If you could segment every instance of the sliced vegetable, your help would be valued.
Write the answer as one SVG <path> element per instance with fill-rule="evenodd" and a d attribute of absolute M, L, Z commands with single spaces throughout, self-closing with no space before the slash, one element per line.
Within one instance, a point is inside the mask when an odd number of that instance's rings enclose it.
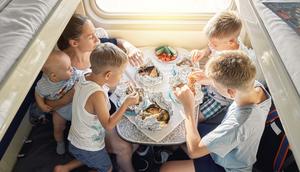
<path fill-rule="evenodd" d="M 167 62 L 175 60 L 177 57 L 177 53 L 175 49 L 169 46 L 160 46 L 156 48 L 155 51 L 156 56 L 157 54 L 158 59 L 159 59 L 164 62 Z"/>
<path fill-rule="evenodd" d="M 168 48 L 173 56 L 176 55 L 176 50 L 169 46 L 168 47 Z"/>
<path fill-rule="evenodd" d="M 160 55 L 161 54 L 165 51 L 165 47 L 161 47 L 161 48 L 156 50 L 156 55 Z"/>
<path fill-rule="evenodd" d="M 171 52 L 167 46 L 165 49 L 165 51 L 167 55 L 171 55 Z"/>
<path fill-rule="evenodd" d="M 160 46 L 156 48 L 155 49 L 156 52 L 158 50 L 165 47 L 165 45 L 161 45 L 163 46 Z"/>

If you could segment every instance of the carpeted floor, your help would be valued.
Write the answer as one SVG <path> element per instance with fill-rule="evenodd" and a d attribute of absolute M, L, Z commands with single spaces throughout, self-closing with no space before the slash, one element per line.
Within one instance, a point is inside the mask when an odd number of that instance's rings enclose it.
<path fill-rule="evenodd" d="M 46 124 L 41 124 L 33 127 L 29 137 L 33 141 L 30 143 L 24 144 L 19 154 L 24 154 L 24 157 L 18 159 L 12 172 L 52 172 L 55 166 L 59 164 L 64 164 L 68 162 L 74 158 L 68 153 L 64 155 L 57 155 L 55 151 L 56 143 L 53 136 L 53 128 L 51 120 L 50 118 Z M 140 171 L 155 172 L 159 171 L 159 164 L 155 164 L 152 160 L 154 156 L 152 152 L 143 157 L 141 157 L 134 152 L 132 159 L 136 171 Z M 84 172 L 89 171 L 89 168 L 85 167 L 81 167 L 72 171 L 73 172 Z M 111 155 L 112 162 L 115 170 L 116 168 L 115 155 Z M 149 164 L 147 170 L 140 170 L 145 168 L 145 164 Z M 64 135 L 67 136 L 67 134 Z"/>
<path fill-rule="evenodd" d="M 33 141 L 30 143 L 24 144 L 22 149 L 20 153 L 26 155 L 23 157 L 18 159 L 17 163 L 15 165 L 13 172 L 22 172 L 26 171 L 35 172 L 52 172 L 54 167 L 58 164 L 62 164 L 66 163 L 72 159 L 72 157 L 68 152 L 64 155 L 57 155 L 55 151 L 56 145 L 53 135 L 53 127 L 50 120 L 47 123 L 42 125 L 38 125 L 33 127 L 29 137 Z M 85 167 L 77 169 L 73 172 L 83 172 L 89 170 Z"/>

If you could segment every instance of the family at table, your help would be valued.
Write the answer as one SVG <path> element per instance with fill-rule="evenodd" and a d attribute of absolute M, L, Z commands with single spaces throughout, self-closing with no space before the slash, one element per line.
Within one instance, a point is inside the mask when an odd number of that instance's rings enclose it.
<path fill-rule="evenodd" d="M 56 151 L 59 155 L 66 153 L 63 134 L 67 121 L 72 121 L 68 136 L 68 150 L 75 159 L 65 164 L 57 165 L 53 170 L 59 172 L 70 171 L 80 166 L 85 165 L 96 171 L 124 171 L 129 172 L 137 170 L 132 166 L 132 156 L 135 151 L 142 156 L 146 156 L 150 146 L 155 145 L 166 146 L 175 145 L 186 152 L 190 159 L 184 160 L 161 161 L 159 171 L 252 171 L 252 166 L 256 160 L 256 154 L 271 104 L 271 97 L 260 82 L 254 78 L 259 78 L 256 74 L 258 70 L 252 50 L 243 45 L 239 37 L 243 25 L 237 14 L 231 11 L 222 11 L 209 20 L 204 30 L 208 40 L 208 45 L 206 49 L 189 51 L 165 45 L 138 49 L 127 41 L 120 39 L 109 38 L 103 29 L 96 29 L 90 19 L 78 14 L 74 14 L 59 39 L 57 44 L 58 48 L 50 54 L 42 70 L 43 74 L 36 87 L 35 97 L 38 107 L 44 112 L 51 112 L 53 117 L 54 137 L 57 144 Z M 116 154 L 117 166 L 113 167 L 109 154 Z"/>

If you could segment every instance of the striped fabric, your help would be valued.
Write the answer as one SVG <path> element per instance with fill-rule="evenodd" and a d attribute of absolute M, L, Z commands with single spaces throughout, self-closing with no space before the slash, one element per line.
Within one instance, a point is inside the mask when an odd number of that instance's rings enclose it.
<path fill-rule="evenodd" d="M 219 93 L 217 93 L 211 94 L 206 86 L 204 86 L 203 88 L 202 86 L 202 91 L 204 94 L 203 102 L 200 106 L 199 109 L 200 111 L 203 115 L 205 119 L 205 120 L 213 117 L 223 110 L 225 108 L 229 106 L 231 104 L 229 103 L 228 105 L 224 105 L 224 103 L 221 103 L 212 97 L 215 97 L 213 96 Z"/>

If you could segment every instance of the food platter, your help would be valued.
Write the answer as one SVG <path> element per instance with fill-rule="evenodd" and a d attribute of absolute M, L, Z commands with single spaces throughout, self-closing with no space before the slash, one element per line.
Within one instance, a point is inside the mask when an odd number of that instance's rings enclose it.
<path fill-rule="evenodd" d="M 135 80 L 143 86 L 143 87 L 148 88 L 161 84 L 164 78 L 164 76 L 162 72 L 155 66 L 151 63 L 149 63 L 137 69 L 136 73 L 135 74 Z"/>
<path fill-rule="evenodd" d="M 139 114 L 133 115 L 126 115 L 126 118 L 137 127 L 138 131 L 139 130 L 149 138 L 157 142 L 161 141 L 163 139 L 169 134 L 177 127 L 180 125 L 183 120 L 182 116 L 179 112 L 180 106 L 175 107 L 173 103 L 168 101 L 163 95 L 162 93 L 149 92 L 148 97 L 149 106 L 146 107 Z M 168 115 L 169 115 L 169 119 L 168 119 L 161 121 L 157 119 L 157 116 L 149 118 L 150 119 L 142 120 L 142 118 L 141 114 L 145 109 L 154 104 L 162 109 L 162 110 L 167 111 Z M 178 112 L 176 113 L 173 112 Z"/>
<path fill-rule="evenodd" d="M 114 93 L 118 97 L 117 106 L 120 107 L 123 103 L 128 95 L 133 92 L 136 91 L 139 95 L 139 104 L 135 105 L 129 106 L 126 112 L 127 115 L 134 115 L 140 112 L 143 108 L 147 107 L 148 103 L 146 99 L 145 100 L 145 95 L 146 93 L 144 89 L 139 87 L 135 87 L 129 82 L 121 82 L 117 87 Z"/>
<path fill-rule="evenodd" d="M 174 90 L 176 87 L 180 87 L 179 88 L 185 85 L 186 84 L 188 85 L 194 94 L 195 100 L 195 106 L 196 106 L 202 103 L 202 100 L 204 95 L 202 91 L 201 85 L 199 83 L 193 82 L 193 83 L 186 78 L 188 78 L 185 73 L 182 72 L 172 77 L 170 77 L 169 83 L 171 88 L 168 95 L 169 95 L 170 99 L 175 103 L 179 103 L 179 102 L 174 94 Z"/>
<path fill-rule="evenodd" d="M 173 92 L 175 92 L 173 90 L 177 87 L 181 87 L 186 84 L 187 84 L 194 94 L 195 98 L 195 104 L 196 106 L 202 103 L 203 95 L 201 87 L 201 84 L 197 83 L 195 79 L 190 74 L 194 71 L 200 70 L 198 64 L 194 63 L 190 60 L 189 56 L 185 56 L 187 57 L 184 57 L 179 61 L 175 64 L 177 65 L 172 68 L 172 77 L 169 77 L 169 83 L 171 88 L 169 94 L 169 96 L 173 102 L 179 103 L 176 97 Z"/>
<path fill-rule="evenodd" d="M 149 102 L 150 102 L 148 106 L 141 111 L 137 115 L 135 119 L 136 120 L 136 124 L 139 128 L 146 129 L 151 131 L 155 131 L 160 130 L 166 127 L 171 119 L 173 114 L 170 102 L 168 102 L 163 98 L 162 94 L 154 93 L 148 93 L 151 95 L 147 96 L 149 99 L 148 103 Z"/>

